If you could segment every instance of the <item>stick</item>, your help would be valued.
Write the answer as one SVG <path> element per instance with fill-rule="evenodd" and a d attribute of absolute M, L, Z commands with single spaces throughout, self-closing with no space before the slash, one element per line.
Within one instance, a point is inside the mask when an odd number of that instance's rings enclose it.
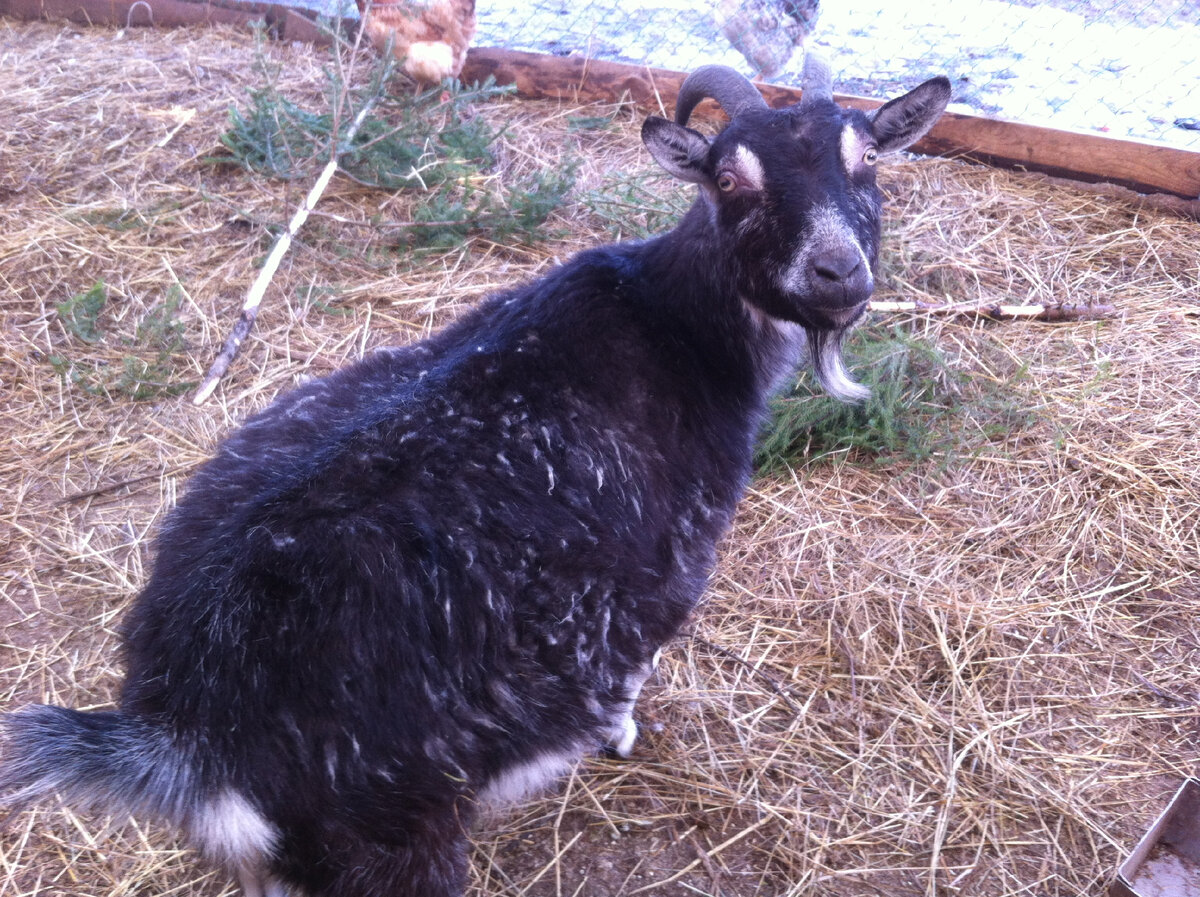
<path fill-rule="evenodd" d="M 343 151 L 335 144 L 333 155 L 291 220 L 287 230 L 276 242 L 258 276 L 248 292 L 238 319 L 192 400 L 193 405 L 199 406 L 210 396 L 236 356 L 241 344 L 252 328 L 266 289 L 298 232 L 317 203 L 338 167 L 338 161 Z M 375 96 L 364 104 L 340 142 L 340 146 L 348 147 L 375 101 Z"/>
<path fill-rule="evenodd" d="M 57 500 L 54 504 L 58 506 L 101 495 L 128 486 L 136 485 L 144 482 L 161 478 L 164 474 L 156 473 L 135 477 L 67 495 Z"/>
<path fill-rule="evenodd" d="M 804 711 L 789 695 L 790 690 L 780 683 L 777 678 L 767 671 L 752 664 L 732 651 L 722 646 L 707 640 L 693 633 L 690 637 L 695 642 L 743 666 L 753 676 L 758 676 L 764 679 L 771 687 L 774 692 L 798 717 L 803 715 Z"/>
<path fill-rule="evenodd" d="M 54 504 L 59 506 L 102 495 L 125 487 L 137 485 L 152 480 L 159 480 L 168 476 L 180 476 L 188 473 L 197 465 L 193 464 L 188 464 L 182 466 L 115 482 L 67 495 L 57 500 Z"/>
<path fill-rule="evenodd" d="M 1064 304 L 1043 305 L 1039 304 L 1026 305 L 960 303 L 931 303 L 919 301 L 871 301 L 868 307 L 873 311 L 889 313 L 919 311 L 934 314 L 959 315 L 975 315 L 999 319 L 1026 319 L 1047 321 L 1084 320 L 1115 316 L 1119 312 L 1111 305 Z"/>

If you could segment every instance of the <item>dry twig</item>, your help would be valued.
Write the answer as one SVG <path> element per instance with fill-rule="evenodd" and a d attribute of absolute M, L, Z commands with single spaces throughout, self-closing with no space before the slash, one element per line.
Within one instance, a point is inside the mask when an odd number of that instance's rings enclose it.
<path fill-rule="evenodd" d="M 297 234 L 320 199 L 338 168 L 341 156 L 349 150 L 363 122 L 381 95 L 377 93 L 368 97 L 343 134 L 333 133 L 331 156 L 301 205 L 294 213 L 285 232 L 277 239 L 253 284 L 247 292 L 239 317 L 192 399 L 193 405 L 202 405 L 212 393 L 236 356 L 241 345 L 254 325 L 262 299 L 281 262 Z M 359 32 L 352 50 L 356 49 L 361 38 Z M 335 54 L 340 49 L 335 42 Z M 385 85 L 381 80 L 380 89 Z"/>
<path fill-rule="evenodd" d="M 994 303 L 933 303 L 922 301 L 888 301 L 878 300 L 869 302 L 869 310 L 882 313 L 917 312 L 936 315 L 950 315 L 977 316 L 998 319 L 1015 319 L 1049 321 L 1084 320 L 1112 317 L 1119 314 L 1113 305 L 1063 303 L 1046 305 L 1038 304 L 1025 305 Z"/>
<path fill-rule="evenodd" d="M 339 150 L 335 149 L 334 155 L 326 165 L 310 190 L 301 206 L 296 210 L 286 230 L 276 241 L 255 281 L 247 293 L 239 317 L 192 399 L 194 405 L 200 405 L 210 396 L 236 356 L 241 345 L 253 326 L 262 300 L 269 285 L 298 232 L 321 197 L 338 167 Z M 371 107 L 367 103 L 359 112 L 339 146 L 344 146 L 352 140 Z"/>

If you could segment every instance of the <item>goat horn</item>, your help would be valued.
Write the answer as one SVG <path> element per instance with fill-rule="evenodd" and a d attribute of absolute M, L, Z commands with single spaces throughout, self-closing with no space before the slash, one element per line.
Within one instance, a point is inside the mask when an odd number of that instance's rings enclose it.
<path fill-rule="evenodd" d="M 692 111 L 703 99 L 710 98 L 715 99 L 732 119 L 747 109 L 767 107 L 767 103 L 761 94 L 748 79 L 730 67 L 718 65 L 706 65 L 696 70 L 685 79 L 677 97 L 675 118 L 676 124 L 685 125 Z"/>
<path fill-rule="evenodd" d="M 806 52 L 801 82 L 802 94 L 800 106 L 805 107 L 816 101 L 832 101 L 832 73 L 827 61 L 819 54 L 810 50 Z"/>

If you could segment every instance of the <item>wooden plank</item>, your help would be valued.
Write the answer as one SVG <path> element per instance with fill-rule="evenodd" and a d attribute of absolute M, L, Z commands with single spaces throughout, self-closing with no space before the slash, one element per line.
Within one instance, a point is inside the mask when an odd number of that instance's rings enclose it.
<path fill-rule="evenodd" d="M 1002 167 L 1030 170 L 1083 181 L 1113 183 L 1144 193 L 1167 193 L 1192 200 L 1200 196 L 1200 153 L 1162 145 L 947 112 L 928 136 L 914 147 L 916 152 L 968 159 Z M 674 99 L 686 73 L 571 56 L 563 57 L 481 47 L 470 49 L 462 76 L 465 81 L 481 80 L 490 75 L 500 84 L 514 84 L 523 97 L 566 99 L 575 102 L 615 102 L 628 100 L 660 112 L 673 108 Z M 769 84 L 759 84 L 770 105 L 780 107 L 799 101 L 799 89 Z M 880 100 L 844 95 L 834 95 L 840 103 L 867 111 L 881 105 Z M 715 104 L 705 103 L 697 110 L 702 117 L 717 115 Z"/>
<path fill-rule="evenodd" d="M 316 43 L 330 43 L 330 36 L 315 23 L 316 13 L 269 2 L 239 2 L 233 0 L 110 0 L 0 0 L 0 14 L 23 19 L 65 19 L 83 24 L 122 27 L 151 26 L 168 27 L 221 24 L 246 25 L 254 21 L 264 21 L 268 34 L 275 38 Z"/>
<path fill-rule="evenodd" d="M 923 143 L 921 151 L 939 155 L 958 156 L 1002 167 L 1023 169 L 1092 182 L 1114 183 L 1144 193 L 1163 192 L 1195 201 L 1200 195 L 1200 153 L 1159 144 L 1110 137 L 1091 133 L 1062 130 L 953 113 L 947 113 Z"/>

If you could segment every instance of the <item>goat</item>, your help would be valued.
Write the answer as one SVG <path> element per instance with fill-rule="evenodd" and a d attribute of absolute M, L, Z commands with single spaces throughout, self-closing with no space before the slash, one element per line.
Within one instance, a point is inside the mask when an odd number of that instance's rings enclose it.
<path fill-rule="evenodd" d="M 627 757 L 637 734 L 632 707 L 661 650 L 696 606 L 749 475 L 752 447 L 771 393 L 807 352 L 823 387 L 846 400 L 863 396 L 842 363 L 841 337 L 866 308 L 879 241 L 881 197 L 874 180 L 877 157 L 906 148 L 932 127 L 949 99 L 949 81 L 936 77 L 869 115 L 835 105 L 827 68 L 809 61 L 798 105 L 772 111 L 751 83 L 731 69 L 707 65 L 685 79 L 674 122 L 650 116 L 641 130 L 646 148 L 668 173 L 700 190 L 677 228 L 657 238 L 587 250 L 532 282 L 492 296 L 435 335 L 408 347 L 386 349 L 282 396 L 226 439 L 161 527 L 151 577 L 123 622 L 124 681 L 117 710 L 90 712 L 37 704 L 4 717 L 0 793 L 16 809 L 57 791 L 73 802 L 163 819 L 239 877 L 248 897 L 294 893 L 343 897 L 455 897 L 465 889 L 469 824 L 481 803 L 507 801 L 552 779 L 583 754 L 608 744 Z M 712 140 L 685 125 L 705 97 L 719 101 L 732 121 Z"/>

